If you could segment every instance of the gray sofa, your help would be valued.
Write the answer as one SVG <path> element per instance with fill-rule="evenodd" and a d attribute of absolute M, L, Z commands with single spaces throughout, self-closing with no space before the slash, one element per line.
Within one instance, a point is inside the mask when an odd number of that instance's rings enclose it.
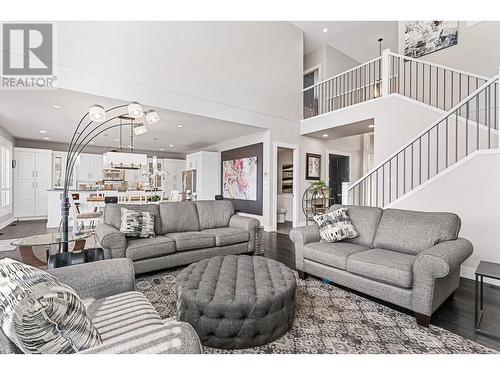
<path fill-rule="evenodd" d="M 258 220 L 252 218 L 235 215 L 231 201 L 220 201 L 178 202 L 166 202 L 158 204 L 107 204 L 104 210 L 103 222 L 95 227 L 95 232 L 105 253 L 105 258 L 129 258 L 133 261 L 136 274 L 149 272 L 189 264 L 211 256 L 237 254 L 253 252 L 255 247 L 255 234 L 260 224 Z M 147 211 L 153 214 L 155 218 L 155 237 L 145 238 L 127 238 L 119 230 L 121 222 L 121 207 L 139 211 Z"/>
<path fill-rule="evenodd" d="M 103 342 L 99 346 L 82 351 L 78 354 L 123 354 L 146 353 L 196 354 L 201 353 L 202 349 L 198 336 L 190 324 L 179 322 L 173 322 L 163 323 L 155 309 L 142 293 L 135 291 L 135 277 L 132 262 L 128 259 L 114 259 L 55 269 L 48 271 L 59 280 L 73 288 L 87 307 L 87 311 L 99 333 Z M 20 353 L 19 349 L 0 331 L 0 354 L 13 354 Z"/>
<path fill-rule="evenodd" d="M 359 235 L 355 238 L 333 243 L 321 243 L 317 224 L 294 229 L 289 234 L 295 245 L 296 266 L 300 277 L 305 277 L 309 274 L 327 279 L 333 282 L 414 311 L 418 324 L 428 326 L 432 313 L 451 295 L 459 285 L 460 265 L 472 254 L 473 246 L 468 240 L 458 237 L 461 223 L 459 217 L 453 213 L 423 212 L 389 209 L 384 210 L 375 207 L 343 206 L 348 208 L 348 214 Z M 338 209 L 341 205 L 335 205 L 330 209 Z"/>

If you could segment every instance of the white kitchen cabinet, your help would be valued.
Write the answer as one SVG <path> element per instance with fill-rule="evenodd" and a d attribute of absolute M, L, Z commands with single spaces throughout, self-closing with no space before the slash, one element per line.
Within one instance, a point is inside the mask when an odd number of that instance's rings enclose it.
<path fill-rule="evenodd" d="M 16 199 L 15 210 L 15 215 L 20 218 L 37 217 L 43 217 L 47 216 L 48 204 L 48 194 L 47 190 L 51 188 L 52 184 L 52 151 L 48 150 L 21 148 L 14 148 L 14 157 L 16 162 L 15 175 L 15 195 Z"/>
<path fill-rule="evenodd" d="M 192 154 L 186 156 L 186 169 L 196 169 L 196 188 L 197 200 L 213 200 L 217 194 L 220 194 L 219 183 L 219 154 L 216 152 L 203 151 Z"/>
<path fill-rule="evenodd" d="M 77 182 L 77 186 L 81 183 L 92 183 L 103 178 L 103 159 L 102 155 L 96 154 L 79 154 L 79 162 L 77 168 L 76 178 Z"/>
<path fill-rule="evenodd" d="M 182 187 L 182 179 L 181 181 L 182 172 L 185 168 L 186 160 L 170 159 L 163 159 L 163 163 L 164 169 L 166 173 L 163 177 L 163 191 L 165 197 L 169 197 L 172 190 L 177 191 L 181 191 Z"/>

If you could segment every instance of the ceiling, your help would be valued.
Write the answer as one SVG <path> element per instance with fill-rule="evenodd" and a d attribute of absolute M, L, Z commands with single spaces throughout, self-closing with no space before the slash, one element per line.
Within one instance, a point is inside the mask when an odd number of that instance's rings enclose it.
<path fill-rule="evenodd" d="M 307 134 L 307 136 L 318 138 L 328 141 L 329 140 L 363 134 L 370 133 L 374 131 L 374 118 L 364 120 L 360 121 L 348 124 L 348 125 L 339 126 L 310 133 Z"/>
<path fill-rule="evenodd" d="M 304 53 L 306 54 L 323 45 L 328 44 L 354 59 L 360 62 L 365 62 L 377 57 L 379 53 L 378 38 L 383 38 L 382 49 L 390 49 L 397 53 L 398 33 L 398 21 L 297 21 L 292 23 L 304 31 Z M 323 32 L 324 27 L 329 31 Z"/>
<path fill-rule="evenodd" d="M 48 90 L 4 90 L 0 102 L 0 125 L 15 138 L 41 141 L 46 142 L 68 143 L 80 119 L 92 104 L 102 104 L 105 108 L 126 103 L 120 101 L 73 91 L 58 89 Z M 219 143 L 263 130 L 261 128 L 168 110 L 156 108 L 161 120 L 157 124 L 147 125 L 148 131 L 145 135 L 134 137 L 134 145 L 137 150 L 145 150 L 159 152 L 177 153 L 181 156 Z M 119 128 L 114 128 L 97 137 L 92 145 L 110 148 L 117 148 L 119 144 L 116 140 L 119 136 Z M 130 126 L 123 133 L 123 147 L 130 145 Z M 53 108 L 54 104 L 62 108 Z M 144 104 L 145 109 L 149 108 Z M 177 127 L 182 124 L 182 128 Z"/>

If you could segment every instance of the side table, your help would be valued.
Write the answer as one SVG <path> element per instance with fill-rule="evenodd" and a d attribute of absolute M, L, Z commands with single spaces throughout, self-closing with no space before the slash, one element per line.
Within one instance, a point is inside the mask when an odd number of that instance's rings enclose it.
<path fill-rule="evenodd" d="M 478 266 L 475 272 L 475 324 L 474 328 L 475 332 L 481 334 L 498 339 L 500 339 L 500 336 L 482 329 L 480 327 L 483 316 L 484 309 L 483 298 L 483 279 L 486 278 L 500 280 L 500 264 L 496 263 L 481 261 Z"/>

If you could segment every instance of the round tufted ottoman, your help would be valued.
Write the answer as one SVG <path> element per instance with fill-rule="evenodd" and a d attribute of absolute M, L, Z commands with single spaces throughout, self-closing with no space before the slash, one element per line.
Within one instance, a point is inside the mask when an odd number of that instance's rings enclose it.
<path fill-rule="evenodd" d="M 226 349 L 247 348 L 269 343 L 284 334 L 291 327 L 294 317 L 294 307 L 296 283 L 293 271 L 281 263 L 262 257 L 242 255 L 229 255 L 209 258 L 190 265 L 181 272 L 176 280 L 177 314 L 179 320 L 190 323 L 195 329 L 204 345 Z"/>

